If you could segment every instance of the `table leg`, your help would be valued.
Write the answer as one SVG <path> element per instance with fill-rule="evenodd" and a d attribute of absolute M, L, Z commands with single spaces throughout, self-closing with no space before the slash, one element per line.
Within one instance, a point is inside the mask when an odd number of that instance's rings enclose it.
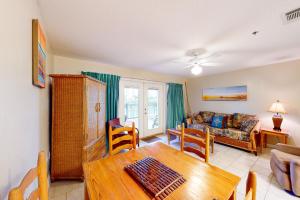
<path fill-rule="evenodd" d="M 264 136 L 263 132 L 261 132 L 260 145 L 261 150 L 260 148 L 262 154 L 263 150 L 264 140 Z"/>
<path fill-rule="evenodd" d="M 84 184 L 84 198 L 85 200 L 89 200 L 89 197 L 86 184 Z"/>
<path fill-rule="evenodd" d="M 236 200 L 236 189 L 235 189 L 232 194 L 230 198 L 228 199 L 231 200 Z"/>
<path fill-rule="evenodd" d="M 282 141 L 280 141 L 284 144 L 287 144 L 287 137 L 286 136 L 282 136 L 282 140 L 281 138 Z"/>
<path fill-rule="evenodd" d="M 211 142 L 211 153 L 214 153 L 214 139 L 212 139 Z"/>
<path fill-rule="evenodd" d="M 264 148 L 268 147 L 267 146 L 267 136 L 268 135 L 264 134 Z"/>
<path fill-rule="evenodd" d="M 170 133 L 171 132 L 167 131 L 167 135 L 168 145 L 170 145 Z"/>

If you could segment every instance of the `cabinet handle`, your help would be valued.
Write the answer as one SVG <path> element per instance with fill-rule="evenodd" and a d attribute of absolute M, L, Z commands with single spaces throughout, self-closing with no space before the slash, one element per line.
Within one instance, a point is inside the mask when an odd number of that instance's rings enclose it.
<path fill-rule="evenodd" d="M 95 112 L 98 112 L 98 103 L 96 103 L 95 106 Z"/>
<path fill-rule="evenodd" d="M 100 103 L 96 103 L 95 107 L 95 111 L 98 112 L 100 112 L 101 108 L 101 107 Z"/>
<path fill-rule="evenodd" d="M 98 103 L 98 112 L 102 111 L 101 110 L 101 105 L 102 104 Z"/>

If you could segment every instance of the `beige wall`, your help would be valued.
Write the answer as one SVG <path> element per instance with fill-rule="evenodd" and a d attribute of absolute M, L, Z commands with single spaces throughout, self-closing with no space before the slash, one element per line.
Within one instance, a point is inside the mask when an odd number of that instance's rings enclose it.
<path fill-rule="evenodd" d="M 156 81 L 168 83 L 169 82 L 176 83 L 180 83 L 184 84 L 186 79 L 183 77 L 169 75 L 163 74 L 142 70 L 115 66 L 108 64 L 92 61 L 81 59 L 54 55 L 54 73 L 75 74 L 79 74 L 83 71 L 87 71 L 103 73 L 114 74 L 119 75 L 124 78 L 142 79 L 145 80 Z M 184 104 L 186 108 L 187 103 L 185 98 Z M 185 96 L 185 87 L 183 90 Z"/>
<path fill-rule="evenodd" d="M 284 120 L 282 126 L 290 131 L 289 143 L 300 145 L 300 60 L 296 61 L 288 62 L 243 70 L 232 72 L 196 78 L 188 80 L 188 92 L 190 99 L 190 104 L 194 112 L 202 110 L 209 110 L 219 112 L 225 112 L 230 113 L 237 112 L 257 114 L 262 121 L 263 125 L 268 126 L 272 126 L 272 113 L 267 112 L 271 104 L 278 99 L 283 103 L 288 113 L 289 114 L 284 115 Z M 227 102 L 223 101 L 202 101 L 202 88 L 231 86 L 235 86 L 237 85 L 247 85 L 248 89 L 248 100 L 244 102 L 240 101 L 235 102 L 231 101 Z"/>
<path fill-rule="evenodd" d="M 120 75 L 121 77 L 141 79 L 149 80 L 154 81 L 169 82 L 184 83 L 185 79 L 181 77 L 169 75 L 166 75 L 138 69 L 128 68 L 115 66 L 108 64 L 92 61 L 81 59 L 58 56 L 54 55 L 54 73 L 66 73 L 77 74 L 82 72 L 80 71 L 89 71 L 93 72 L 106 73 Z"/>
<path fill-rule="evenodd" d="M 48 152 L 49 136 L 49 86 L 45 89 L 40 89 L 32 85 L 32 64 L 31 25 L 33 18 L 40 18 L 37 5 L 35 0 L 8 0 L 0 2 L 0 22 L 1 26 L 0 35 L 0 66 L 1 70 L 0 77 L 0 89 L 1 93 L 0 104 L 0 164 L 0 199 L 6 199 L 9 189 L 17 185 L 25 174 L 31 167 L 35 166 L 38 153 L 41 150 Z M 48 72 L 51 72 L 52 60 L 51 54 L 48 54 Z"/>

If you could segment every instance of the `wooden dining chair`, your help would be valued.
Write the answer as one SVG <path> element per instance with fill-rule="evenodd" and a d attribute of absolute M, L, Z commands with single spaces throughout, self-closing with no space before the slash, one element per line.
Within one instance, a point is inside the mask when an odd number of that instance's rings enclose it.
<path fill-rule="evenodd" d="M 184 127 L 184 124 L 182 124 L 181 135 L 181 151 L 186 151 L 194 153 L 199 156 L 199 157 L 204 159 L 207 164 L 209 160 L 209 151 L 210 135 L 209 130 L 207 127 L 205 133 L 199 130 L 187 128 Z M 194 146 L 185 146 L 185 142 L 186 143 L 194 144 Z M 204 154 L 203 152 L 204 149 Z"/>
<path fill-rule="evenodd" d="M 112 130 L 112 126 L 109 126 L 109 155 L 114 155 L 118 153 L 122 150 L 127 149 L 136 149 L 136 131 L 134 121 L 132 124 L 132 127 L 126 127 L 126 126 L 113 129 Z M 127 132 L 131 134 L 127 134 L 120 136 L 120 133 L 124 133 L 122 132 Z M 117 137 L 113 137 L 117 135 L 119 136 Z"/>
<path fill-rule="evenodd" d="M 120 119 L 119 118 L 115 118 L 113 119 L 108 121 L 108 126 L 112 126 L 112 129 L 116 128 L 123 127 L 120 122 Z M 139 143 L 139 130 L 138 128 L 134 128 L 136 129 L 136 143 L 139 148 L 140 141 Z M 131 132 L 127 133 L 120 133 L 119 137 L 120 136 L 121 136 L 125 134 L 129 134 L 133 135 L 132 134 Z"/>
<path fill-rule="evenodd" d="M 37 167 L 30 169 L 23 179 L 22 180 L 18 187 L 14 188 L 9 193 L 8 199 L 11 200 L 21 200 L 25 199 L 32 200 L 38 200 L 36 199 L 43 200 L 48 200 L 48 187 L 47 174 L 47 170 L 46 157 L 45 152 L 41 151 L 38 156 Z M 24 198 L 24 193 L 26 190 L 37 177 L 38 183 L 38 187 L 34 191 L 29 194 L 28 198 Z"/>
<path fill-rule="evenodd" d="M 256 183 L 257 185 L 256 177 L 256 173 L 252 171 L 249 171 L 247 180 L 246 185 L 246 195 L 245 200 L 256 200 Z"/>

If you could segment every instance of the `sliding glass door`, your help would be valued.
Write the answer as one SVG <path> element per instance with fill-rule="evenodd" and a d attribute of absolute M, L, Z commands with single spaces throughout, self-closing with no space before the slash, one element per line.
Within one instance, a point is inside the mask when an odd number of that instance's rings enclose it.
<path fill-rule="evenodd" d="M 147 137 L 159 133 L 163 133 L 164 122 L 164 101 L 165 96 L 164 93 L 164 83 L 155 83 L 146 81 L 134 80 L 120 80 L 120 95 L 119 110 L 119 114 L 121 121 L 124 125 L 129 125 L 135 122 L 136 126 L 140 132 L 140 137 Z"/>

